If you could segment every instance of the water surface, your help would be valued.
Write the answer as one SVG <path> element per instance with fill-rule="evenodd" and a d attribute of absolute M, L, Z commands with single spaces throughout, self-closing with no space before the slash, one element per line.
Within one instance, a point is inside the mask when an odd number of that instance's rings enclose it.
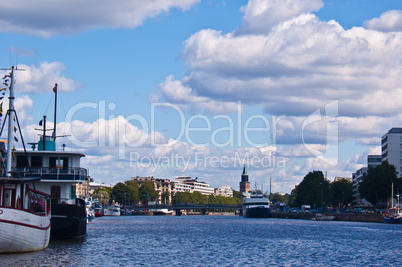
<path fill-rule="evenodd" d="M 96 218 L 88 226 L 88 235 L 84 240 L 51 241 L 49 247 L 43 251 L 32 253 L 0 255 L 0 266 L 133 266 L 142 265 L 151 266 L 160 265 L 169 266 L 173 265 L 210 266 L 259 266 L 263 265 L 290 266 L 402 266 L 402 225 L 391 225 L 375 223 L 340 222 L 330 222 L 282 219 L 247 219 L 235 216 L 121 216 Z"/>

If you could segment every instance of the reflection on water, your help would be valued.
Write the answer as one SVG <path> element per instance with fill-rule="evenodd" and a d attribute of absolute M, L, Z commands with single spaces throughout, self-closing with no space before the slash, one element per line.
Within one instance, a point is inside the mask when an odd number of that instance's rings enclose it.
<path fill-rule="evenodd" d="M 337 222 L 326 222 L 302 220 L 268 219 L 246 219 L 236 216 L 121 216 L 96 218 L 88 226 L 88 236 L 83 240 L 51 241 L 47 249 L 39 252 L 31 253 L 0 255 L 0 266 L 98 266 L 175 265 L 214 266 L 262 265 L 301 266 L 310 265 L 341 266 L 350 265 L 365 266 L 370 265 L 391 266 L 402 265 L 402 253 L 400 247 L 402 235 L 402 226 L 371 223 Z"/>

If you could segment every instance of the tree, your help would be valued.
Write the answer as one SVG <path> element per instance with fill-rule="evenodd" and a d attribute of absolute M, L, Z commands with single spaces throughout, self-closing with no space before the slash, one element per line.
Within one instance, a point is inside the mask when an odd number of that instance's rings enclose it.
<path fill-rule="evenodd" d="M 168 191 L 166 191 L 161 194 L 161 199 L 162 203 L 167 204 L 169 204 L 169 199 L 170 195 Z"/>
<path fill-rule="evenodd" d="M 332 194 L 332 204 L 336 206 L 339 204 L 343 206 L 348 204 L 352 202 L 353 200 L 353 184 L 352 182 L 345 179 L 340 179 L 342 180 L 332 182 L 330 185 L 330 191 Z"/>
<path fill-rule="evenodd" d="M 290 195 L 286 193 L 285 195 L 278 193 L 274 193 L 272 194 L 271 195 L 271 199 L 272 203 L 284 203 L 288 204 L 289 202 Z"/>
<path fill-rule="evenodd" d="M 296 186 L 294 190 L 292 191 L 293 197 L 291 197 L 292 201 L 289 205 L 300 207 L 303 205 L 309 205 L 313 207 L 319 207 L 324 206 L 330 202 L 329 181 L 324 178 L 322 171 L 314 171 L 308 173 L 303 179 L 303 180 L 300 184 Z M 323 196 L 323 203 L 321 203 L 321 199 Z"/>
<path fill-rule="evenodd" d="M 119 182 L 114 186 L 112 190 L 112 194 L 113 200 L 114 200 L 119 203 L 125 205 L 127 205 L 130 200 L 131 192 L 129 188 L 123 183 Z"/>
<path fill-rule="evenodd" d="M 103 205 L 108 204 L 110 197 L 109 191 L 111 190 L 106 190 L 106 188 L 98 188 L 96 189 L 95 189 L 92 195 L 92 196 L 94 199 L 98 199 L 99 203 L 103 206 Z"/>
<path fill-rule="evenodd" d="M 159 196 L 158 192 L 155 190 L 154 183 L 149 181 L 144 181 L 139 189 L 139 197 L 142 204 L 148 203 L 148 201 L 154 201 L 158 200 Z"/>
<path fill-rule="evenodd" d="M 139 187 L 137 182 L 133 181 L 129 181 L 127 182 L 126 183 L 127 187 L 129 188 L 131 193 L 130 198 L 130 205 L 137 204 L 138 204 L 139 200 Z"/>
<path fill-rule="evenodd" d="M 374 167 L 370 167 L 367 173 L 363 176 L 363 180 L 359 185 L 359 190 L 360 196 L 368 201 L 374 205 L 385 205 L 388 197 L 390 197 L 392 182 L 397 187 L 402 185 L 401 178 L 397 178 L 396 166 L 388 163 L 388 161 L 384 161 L 378 166 Z"/>

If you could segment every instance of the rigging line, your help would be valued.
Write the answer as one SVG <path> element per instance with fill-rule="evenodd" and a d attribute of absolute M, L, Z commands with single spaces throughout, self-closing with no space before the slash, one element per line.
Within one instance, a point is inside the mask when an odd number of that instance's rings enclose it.
<path fill-rule="evenodd" d="M 29 170 L 30 175 L 32 175 L 32 170 L 28 159 L 28 155 L 26 149 L 23 137 L 21 130 L 21 129 L 18 118 L 17 113 L 15 110 L 13 110 L 15 118 L 17 123 L 20 136 L 21 142 L 23 146 L 24 152 L 27 159 L 27 163 Z"/>
<path fill-rule="evenodd" d="M 50 106 L 51 103 L 52 105 L 53 99 L 52 94 L 50 94 L 49 100 L 44 114 L 47 115 L 48 115 L 49 110 Z"/>
<path fill-rule="evenodd" d="M 63 100 L 62 94 L 59 94 L 59 98 L 62 106 L 62 108 L 64 112 L 64 118 L 66 116 L 66 112 Z M 62 120 L 65 121 L 65 118 Z"/>

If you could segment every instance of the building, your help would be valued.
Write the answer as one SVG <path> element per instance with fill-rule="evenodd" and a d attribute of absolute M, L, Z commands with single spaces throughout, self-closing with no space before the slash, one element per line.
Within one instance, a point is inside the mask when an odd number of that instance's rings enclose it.
<path fill-rule="evenodd" d="M 233 189 L 229 186 L 223 185 L 221 186 L 216 190 L 215 195 L 218 196 L 229 197 L 233 197 Z"/>
<path fill-rule="evenodd" d="M 191 186 L 190 187 L 190 191 L 188 192 L 192 193 L 197 191 L 204 195 L 210 195 L 215 193 L 215 189 L 208 186 L 210 185 L 206 183 L 198 180 L 198 178 L 184 177 L 177 177 L 175 180 L 175 186 L 177 186 L 180 188 L 188 188 L 183 185 Z M 176 192 L 178 192 L 177 189 Z"/>
<path fill-rule="evenodd" d="M 246 169 L 244 166 L 243 171 L 243 172 L 241 176 L 240 188 L 240 192 L 244 193 L 248 193 L 250 190 L 250 184 L 248 175 L 246 171 Z"/>
<path fill-rule="evenodd" d="M 399 178 L 402 178 L 402 128 L 392 128 L 386 134 L 382 136 L 381 141 L 382 152 L 382 156 L 381 160 L 382 162 L 387 161 L 391 164 L 395 166 Z"/>
<path fill-rule="evenodd" d="M 109 188 L 113 187 L 112 183 L 108 184 L 102 183 L 103 182 L 98 183 L 91 181 L 89 184 L 89 193 L 92 195 L 95 189 L 109 187 Z"/>
<path fill-rule="evenodd" d="M 359 185 L 362 181 L 364 176 L 368 171 L 369 168 L 374 167 L 381 165 L 381 160 L 382 156 L 380 155 L 368 155 L 367 160 L 367 167 L 364 167 L 352 174 L 353 192 L 353 206 L 356 207 L 367 207 L 372 206 L 370 202 L 366 201 L 365 199 L 361 199 L 359 191 Z"/>
<path fill-rule="evenodd" d="M 156 201 L 160 204 L 165 203 L 171 203 L 174 192 L 175 184 L 168 179 L 163 179 L 151 177 L 142 177 L 136 176 L 138 177 L 133 177 L 132 176 L 131 181 L 136 181 L 140 188 L 144 182 L 152 182 L 154 185 L 155 190 L 158 192 L 159 196 L 158 200 Z M 169 195 L 169 199 L 162 199 L 162 194 L 167 191 Z M 127 184 L 127 181 L 124 182 Z"/>

